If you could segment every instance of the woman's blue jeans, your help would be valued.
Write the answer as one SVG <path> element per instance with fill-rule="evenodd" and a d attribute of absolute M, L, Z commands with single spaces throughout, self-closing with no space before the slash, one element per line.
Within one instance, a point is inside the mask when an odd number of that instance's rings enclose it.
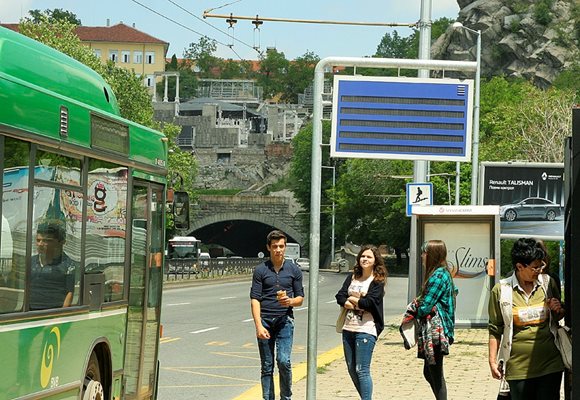
<path fill-rule="evenodd" d="M 373 385 L 370 371 L 370 367 L 372 356 L 376 341 L 376 337 L 370 334 L 353 332 L 343 330 L 342 334 L 344 354 L 347 367 L 350 376 L 362 400 L 372 400 L 372 395 Z"/>
<path fill-rule="evenodd" d="M 258 344 L 261 361 L 261 380 L 263 400 L 275 400 L 273 375 L 274 369 L 274 356 L 275 356 L 279 372 L 280 390 L 280 396 L 281 400 L 291 400 L 291 386 L 292 380 L 291 353 L 293 342 L 294 320 L 290 317 L 286 315 L 278 317 L 261 319 L 263 326 L 270 332 L 270 339 L 258 339 Z"/>

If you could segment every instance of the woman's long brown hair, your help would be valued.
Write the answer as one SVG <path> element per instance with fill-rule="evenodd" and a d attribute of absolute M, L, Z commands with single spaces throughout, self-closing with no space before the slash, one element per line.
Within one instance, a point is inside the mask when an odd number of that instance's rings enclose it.
<path fill-rule="evenodd" d="M 386 283 L 387 274 L 387 270 L 385 265 L 384 260 L 379 251 L 377 247 L 373 245 L 365 245 L 361 247 L 356 259 L 356 263 L 354 267 L 354 277 L 358 279 L 362 276 L 362 268 L 359 263 L 362 255 L 366 250 L 371 250 L 375 258 L 374 266 L 373 269 L 374 281 L 384 284 Z"/>
<path fill-rule="evenodd" d="M 424 291 L 426 283 L 429 278 L 432 274 L 438 267 L 443 266 L 447 267 L 447 251 L 446 246 L 444 242 L 440 240 L 431 240 L 427 242 L 424 252 L 426 252 L 425 269 L 425 274 L 423 283 L 423 287 L 422 291 Z"/>

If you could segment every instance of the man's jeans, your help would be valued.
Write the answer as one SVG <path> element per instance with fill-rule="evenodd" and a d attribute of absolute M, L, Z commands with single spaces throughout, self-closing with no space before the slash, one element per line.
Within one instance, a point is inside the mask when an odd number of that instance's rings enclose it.
<path fill-rule="evenodd" d="M 370 367 L 372 356 L 376 341 L 376 337 L 366 333 L 360 333 L 343 330 L 342 334 L 344 354 L 349 374 L 362 400 L 371 400 L 373 387 L 372 379 L 370 373 Z"/>
<path fill-rule="evenodd" d="M 275 400 L 273 375 L 274 369 L 274 351 L 276 351 L 276 359 L 279 372 L 280 388 L 280 396 L 281 400 L 291 400 L 291 385 L 292 381 L 291 358 L 291 353 L 293 341 L 294 321 L 291 317 L 285 315 L 280 317 L 266 318 L 261 319 L 263 326 L 270 332 L 270 339 L 258 339 L 258 344 L 261 361 L 261 381 L 263 397 L 264 400 Z"/>

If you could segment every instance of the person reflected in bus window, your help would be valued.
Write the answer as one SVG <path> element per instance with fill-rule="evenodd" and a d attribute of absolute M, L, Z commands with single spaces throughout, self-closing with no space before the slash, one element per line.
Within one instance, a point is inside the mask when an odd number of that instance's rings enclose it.
<path fill-rule="evenodd" d="M 65 224 L 56 220 L 43 222 L 37 227 L 36 244 L 38 254 L 32 257 L 31 268 L 30 301 L 30 310 L 36 310 L 55 308 L 68 307 L 72 304 L 75 279 L 76 265 L 63 250 L 66 239 Z"/>

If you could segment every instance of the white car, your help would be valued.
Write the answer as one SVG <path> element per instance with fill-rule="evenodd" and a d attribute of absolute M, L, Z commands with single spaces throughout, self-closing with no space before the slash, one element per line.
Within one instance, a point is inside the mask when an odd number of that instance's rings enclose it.
<path fill-rule="evenodd" d="M 308 271 L 310 266 L 309 259 L 307 258 L 297 258 L 295 262 L 300 268 L 300 269 L 304 271 Z"/>

